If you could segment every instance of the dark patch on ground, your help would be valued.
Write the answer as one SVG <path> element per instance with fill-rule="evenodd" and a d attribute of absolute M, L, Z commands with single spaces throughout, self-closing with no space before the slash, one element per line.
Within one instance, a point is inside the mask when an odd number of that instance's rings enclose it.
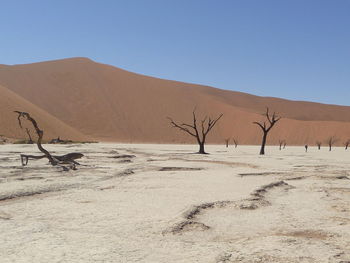
<path fill-rule="evenodd" d="M 307 178 L 304 176 L 300 176 L 296 177 L 293 177 L 285 179 L 286 180 L 290 180 L 288 181 L 293 180 L 301 180 Z"/>
<path fill-rule="evenodd" d="M 27 191 L 9 194 L 0 196 L 0 201 L 4 201 L 16 199 L 20 198 L 29 197 L 46 193 L 63 191 L 71 188 L 75 186 L 69 185 L 71 186 L 59 187 L 51 188 L 35 190 L 31 191 Z"/>
<path fill-rule="evenodd" d="M 349 180 L 350 178 L 347 176 L 343 176 L 345 175 L 341 176 L 337 176 L 334 178 L 339 179 L 345 179 Z"/>
<path fill-rule="evenodd" d="M 127 169 L 122 172 L 117 175 L 121 176 L 124 176 L 134 174 L 134 171 L 130 169 Z"/>
<path fill-rule="evenodd" d="M 118 156 L 113 156 L 109 158 L 120 159 L 130 158 L 134 158 L 137 156 L 133 155 L 116 155 Z"/>
<path fill-rule="evenodd" d="M 240 175 L 241 177 L 250 176 L 257 176 L 272 175 L 277 175 L 286 174 L 282 172 L 261 172 L 259 173 L 241 173 L 237 175 Z"/>
<path fill-rule="evenodd" d="M 16 178 L 14 179 L 20 181 L 29 180 L 44 179 L 44 177 L 35 176 L 33 177 L 22 177 Z"/>
<path fill-rule="evenodd" d="M 129 163 L 133 162 L 129 159 L 121 159 L 121 160 L 117 162 L 119 163 Z"/>
<path fill-rule="evenodd" d="M 199 168 L 185 167 L 162 167 L 158 170 L 161 171 L 196 171 L 203 170 L 203 168 Z"/>
<path fill-rule="evenodd" d="M 163 232 L 163 234 L 170 233 L 176 234 L 179 233 L 187 231 L 192 231 L 196 230 L 203 231 L 210 229 L 210 227 L 202 223 L 193 221 L 189 220 L 191 221 L 185 220 L 187 221 L 183 221 L 175 225 L 175 226 L 168 230 Z"/>

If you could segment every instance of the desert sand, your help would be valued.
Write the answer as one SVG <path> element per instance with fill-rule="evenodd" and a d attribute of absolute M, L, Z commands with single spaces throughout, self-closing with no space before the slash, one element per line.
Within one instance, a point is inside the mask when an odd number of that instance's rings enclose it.
<path fill-rule="evenodd" d="M 29 112 L 36 118 L 46 115 L 40 122 L 52 123 L 47 129 L 48 140 L 58 134 L 67 139 L 80 138 L 84 135 L 96 141 L 124 142 L 129 143 L 193 143 L 192 138 L 171 128 L 167 119 L 168 116 L 178 121 L 191 121 L 192 111 L 196 106 L 198 115 L 215 117 L 223 112 L 224 116 L 208 139 L 212 143 L 223 143 L 224 139 L 234 136 L 243 144 L 260 144 L 260 129 L 251 123 L 260 120 L 267 106 L 283 118 L 269 136 L 270 143 L 277 144 L 279 140 L 286 140 L 289 145 L 315 144 L 316 140 L 324 141 L 331 136 L 337 136 L 339 146 L 349 139 L 350 129 L 350 107 L 286 100 L 276 98 L 260 97 L 238 92 L 217 89 L 212 87 L 156 78 L 134 73 L 108 65 L 97 63 L 86 58 L 70 58 L 60 60 L 20 65 L 1 65 L 0 70 L 0 83 L 3 87 L 0 94 L 12 92 L 21 100 L 25 100 L 40 109 L 41 113 Z M 4 118 L 10 126 L 0 125 L 0 134 L 20 136 L 15 118 L 11 119 L 12 108 L 1 107 L 0 124 Z M 24 111 L 32 107 L 24 107 L 18 111 Z M 67 129 L 62 129 L 64 124 Z M 240 87 L 228 87 L 234 89 Z"/>
<path fill-rule="evenodd" d="M 85 154 L 77 171 L 62 172 L 60 168 L 49 166 L 45 160 L 31 161 L 27 167 L 21 167 L 19 157 L 20 152 L 37 153 L 36 145 L 0 145 L 0 225 L 1 239 L 0 246 L 1 262 L 215 262 L 350 262 L 350 220 L 349 153 L 342 148 L 336 148 L 330 153 L 325 147 L 319 151 L 315 148 L 310 148 L 307 154 L 302 147 L 288 147 L 280 152 L 276 146 L 268 146 L 266 156 L 258 156 L 258 146 L 225 147 L 221 145 L 207 145 L 208 155 L 193 154 L 198 148 L 193 145 L 118 144 L 99 143 L 75 145 L 46 145 L 50 151 L 61 154 L 77 151 Z"/>
<path fill-rule="evenodd" d="M 25 128 L 29 129 L 32 137 L 35 138 L 35 132 L 30 123 L 24 123 L 23 129 L 20 128 L 17 118 L 17 114 L 13 111 L 23 111 L 30 112 L 38 122 L 40 126 L 44 131 L 44 135 L 47 140 L 58 137 L 65 138 L 70 138 L 73 140 L 85 141 L 90 139 L 88 136 L 84 135 L 75 129 L 67 125 L 63 122 L 23 98 L 22 97 L 0 85 L 0 134 L 12 138 L 24 138 L 28 139 Z"/>

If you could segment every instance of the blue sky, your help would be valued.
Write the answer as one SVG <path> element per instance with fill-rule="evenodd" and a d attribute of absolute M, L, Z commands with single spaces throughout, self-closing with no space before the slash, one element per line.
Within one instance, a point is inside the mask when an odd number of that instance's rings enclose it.
<path fill-rule="evenodd" d="M 99 62 L 109 64 L 135 72 L 162 78 L 209 85 L 218 88 L 236 90 L 263 96 L 279 97 L 297 100 L 305 100 L 336 104 L 350 105 L 350 1 L 345 0 L 171 0 L 27 0 L 0 1 L 0 64 L 19 64 L 71 57 L 88 57 Z"/>

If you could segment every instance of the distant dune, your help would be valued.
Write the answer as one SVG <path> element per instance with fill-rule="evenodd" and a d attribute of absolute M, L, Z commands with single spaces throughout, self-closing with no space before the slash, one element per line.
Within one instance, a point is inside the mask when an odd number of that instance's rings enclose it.
<path fill-rule="evenodd" d="M 238 92 L 222 90 L 210 87 L 155 78 L 133 73 L 111 66 L 94 62 L 85 58 L 72 58 L 31 64 L 10 66 L 0 65 L 0 76 L 1 94 L 17 98 L 12 103 L 16 106 L 27 105 L 29 111 L 38 116 L 39 122 L 48 129 L 47 135 L 76 138 L 87 136 L 96 140 L 124 142 L 181 143 L 193 142 L 192 138 L 172 128 L 166 118 L 168 116 L 180 121 L 191 121 L 191 112 L 196 105 L 198 114 L 215 116 L 224 112 L 224 117 L 213 131 L 208 140 L 212 143 L 223 143 L 225 138 L 234 136 L 243 144 L 256 144 L 260 142 L 260 130 L 251 123 L 260 119 L 266 105 L 283 117 L 271 134 L 268 142 L 275 144 L 281 139 L 285 139 L 288 144 L 314 144 L 316 140 L 324 140 L 328 137 L 335 136 L 339 138 L 339 145 L 350 137 L 350 107 L 306 102 L 290 101 L 276 98 L 260 97 Z M 20 137 L 19 130 L 12 112 L 13 107 L 11 103 L 2 103 L 4 99 L 2 95 L 0 134 L 10 133 Z"/>
<path fill-rule="evenodd" d="M 30 123 L 23 122 L 23 130 L 19 128 L 17 117 L 17 114 L 12 111 L 24 111 L 29 112 L 36 119 L 39 124 L 39 127 L 44 130 L 44 139 L 56 138 L 59 136 L 63 139 L 71 139 L 83 141 L 89 138 L 61 121 L 55 117 L 51 115 L 2 86 L 0 86 L 0 134 L 10 138 L 28 138 L 25 131 L 25 127 L 31 129 L 31 135 L 34 139 L 36 136 Z"/>

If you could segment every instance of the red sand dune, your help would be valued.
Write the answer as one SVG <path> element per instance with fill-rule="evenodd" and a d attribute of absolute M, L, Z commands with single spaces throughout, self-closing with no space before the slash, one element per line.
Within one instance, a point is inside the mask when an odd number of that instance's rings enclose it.
<path fill-rule="evenodd" d="M 30 113 L 37 121 L 39 126 L 44 132 L 44 140 L 47 140 L 61 136 L 61 140 L 66 138 L 83 141 L 88 139 L 86 136 L 46 112 L 7 89 L 0 85 L 0 134 L 6 137 L 13 138 L 28 138 L 25 129 L 29 127 L 32 138 L 36 138 L 36 134 L 34 132 L 31 124 L 27 121 L 22 121 L 23 129 L 20 128 L 17 118 L 18 115 L 12 111 L 25 111 Z"/>
<path fill-rule="evenodd" d="M 114 67 L 94 62 L 85 58 L 72 58 L 67 59 L 22 65 L 9 66 L 1 65 L 0 70 L 0 84 L 36 106 L 36 109 L 46 114 L 43 121 L 56 123 L 58 119 L 65 123 L 67 128 L 62 130 L 54 129 L 57 133 L 78 136 L 71 127 L 92 138 L 105 141 L 171 143 L 194 142 L 191 137 L 171 127 L 166 117 L 171 116 L 174 120 L 185 121 L 191 121 L 192 111 L 196 105 L 198 114 L 215 116 L 224 112 L 224 116 L 209 138 L 209 142 L 223 143 L 224 138 L 234 136 L 243 144 L 260 144 L 260 130 L 252 122 L 261 119 L 261 115 L 267 106 L 276 111 L 283 118 L 271 133 L 269 143 L 277 143 L 279 139 L 285 139 L 288 144 L 314 144 L 316 140 L 324 140 L 333 135 L 339 138 L 339 144 L 350 138 L 350 107 L 306 102 L 291 101 L 274 98 L 260 97 L 238 92 L 216 89 L 211 87 L 155 78 L 133 73 Z M 11 110 L 5 111 L 8 106 L 2 107 L 2 115 L 13 118 Z M 1 122 L 0 133 L 4 133 L 5 126 Z M 11 126 L 12 130 L 19 129 Z M 60 123 L 61 127 L 65 124 Z"/>

